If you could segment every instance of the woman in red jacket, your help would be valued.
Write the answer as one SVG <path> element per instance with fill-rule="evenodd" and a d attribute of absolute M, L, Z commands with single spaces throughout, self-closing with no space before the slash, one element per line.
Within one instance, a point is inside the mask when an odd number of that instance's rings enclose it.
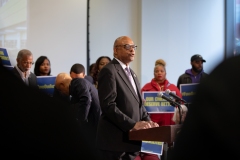
<path fill-rule="evenodd" d="M 164 60 L 160 59 L 155 62 L 154 73 L 154 78 L 149 83 L 145 84 L 143 88 L 142 87 L 141 92 L 146 91 L 164 91 L 167 89 L 169 89 L 171 91 L 175 91 L 177 96 L 182 97 L 182 96 L 178 88 L 173 84 L 169 83 L 169 82 L 166 78 L 166 67 L 165 69 L 166 64 Z M 168 125 L 172 125 L 176 124 L 172 121 L 173 113 L 150 113 L 151 120 L 159 124 L 159 126 Z M 158 156 L 157 155 L 141 153 L 141 159 L 144 160 L 159 160 Z"/>
<path fill-rule="evenodd" d="M 145 84 L 143 88 L 142 87 L 141 92 L 146 91 L 164 91 L 167 89 L 169 89 L 171 91 L 175 91 L 177 96 L 182 97 L 182 96 L 179 90 L 175 85 L 170 83 L 166 78 L 166 67 L 165 69 L 166 64 L 164 60 L 160 59 L 155 62 L 154 74 L 154 78 L 149 83 Z M 172 121 L 173 113 L 153 113 L 155 114 L 150 114 L 151 120 L 159 124 L 159 126 L 168 125 L 172 125 L 176 124 Z"/>

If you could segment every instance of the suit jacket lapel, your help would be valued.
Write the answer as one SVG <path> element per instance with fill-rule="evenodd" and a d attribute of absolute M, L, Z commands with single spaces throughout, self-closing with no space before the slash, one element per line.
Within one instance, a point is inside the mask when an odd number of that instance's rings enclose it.
<path fill-rule="evenodd" d="M 14 67 L 13 70 L 13 72 L 15 75 L 16 76 L 20 79 L 22 80 L 22 79 L 17 69 Z"/>
<path fill-rule="evenodd" d="M 139 94 L 140 98 L 142 97 L 141 94 L 141 90 L 139 84 L 139 82 L 136 75 L 133 71 L 134 70 L 130 69 L 131 71 L 132 76 L 136 85 L 137 93 Z"/>
<path fill-rule="evenodd" d="M 30 71 L 30 74 L 28 78 L 28 80 L 29 86 L 35 86 L 33 84 L 32 77 L 32 73 Z"/>
<path fill-rule="evenodd" d="M 139 98 L 134 89 L 125 72 L 122 67 L 117 61 L 117 60 L 114 59 L 113 62 L 115 61 L 115 66 L 117 70 L 118 73 L 123 80 L 125 84 L 126 82 L 127 87 L 129 88 L 131 92 L 134 96 L 137 101 L 139 102 Z M 138 88 L 138 85 L 135 83 L 137 87 L 135 88 Z M 135 80 L 133 77 L 134 81 L 135 81 Z"/>

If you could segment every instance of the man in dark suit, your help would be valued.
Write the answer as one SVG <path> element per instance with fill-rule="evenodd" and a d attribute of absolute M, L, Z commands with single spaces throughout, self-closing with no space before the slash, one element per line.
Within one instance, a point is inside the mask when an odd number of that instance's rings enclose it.
<path fill-rule="evenodd" d="M 54 85 L 54 88 L 53 97 L 57 98 L 66 102 L 69 102 L 70 104 L 70 95 L 68 95 L 62 94 Z M 93 78 L 90 76 L 86 76 L 83 78 L 87 80 L 93 85 L 94 85 L 93 82 Z"/>
<path fill-rule="evenodd" d="M 76 115 L 75 116 L 85 137 L 91 137 L 87 140 L 91 145 L 91 150 L 94 154 L 98 154 L 98 153 L 96 149 L 96 138 L 97 128 L 99 120 L 101 113 L 100 102 L 99 104 L 98 94 L 97 90 L 94 85 L 84 78 L 85 76 L 85 69 L 83 65 L 79 64 L 74 64 L 71 68 L 70 72 L 71 78 L 68 74 L 64 73 L 60 73 L 56 78 L 56 83 L 55 85 L 58 90 L 63 94 L 67 95 L 71 95 L 71 99 L 70 101 L 71 105 L 75 110 Z"/>
<path fill-rule="evenodd" d="M 98 92 L 100 103 L 102 110 L 102 114 L 98 125 L 97 142 L 98 147 L 101 153 L 101 158 L 104 160 L 110 160 L 133 159 L 137 156 L 141 146 L 141 141 L 130 141 L 128 137 L 129 131 L 154 127 L 159 125 L 150 121 L 149 116 L 143 105 L 143 103 L 140 92 L 140 85 L 135 73 L 129 68 L 130 62 L 134 60 L 136 46 L 130 38 L 126 36 L 123 36 L 116 39 L 113 48 L 115 58 L 103 68 L 100 72 L 98 80 Z M 124 72 L 127 66 L 128 72 Z"/>
<path fill-rule="evenodd" d="M 12 70 L 15 75 L 20 79 L 28 86 L 33 88 L 38 89 L 37 83 L 37 79 L 35 75 L 30 70 L 33 64 L 34 64 L 33 60 L 33 56 L 31 52 L 32 51 L 30 51 L 26 49 L 23 49 L 19 51 L 17 57 L 17 64 Z"/>
<path fill-rule="evenodd" d="M 72 73 L 74 71 L 71 71 L 71 76 L 66 73 L 59 73 L 56 78 L 55 86 L 56 88 L 61 94 L 66 95 L 70 95 L 71 97 L 70 103 L 73 105 L 76 110 L 76 117 L 81 126 L 94 126 L 96 130 L 99 119 L 101 114 L 101 110 L 99 101 L 98 97 L 98 93 L 96 89 L 89 81 L 83 78 L 80 78 L 80 74 L 78 73 Z M 74 76 L 72 75 L 75 74 Z"/>
<path fill-rule="evenodd" d="M 94 82 L 92 77 L 87 75 L 86 74 L 84 78 L 90 82 L 90 83 L 94 85 Z"/>
<path fill-rule="evenodd" d="M 98 122 L 101 114 L 101 110 L 99 101 L 98 96 L 98 92 L 94 85 L 84 78 L 85 78 L 85 69 L 83 65 L 77 63 L 72 66 L 70 71 L 70 75 L 72 79 L 69 89 L 69 92 L 72 97 L 71 98 L 71 103 L 78 107 L 77 116 L 80 122 L 80 123 L 94 126 L 95 130 L 97 129 Z"/>
<path fill-rule="evenodd" d="M 71 103 L 76 109 L 77 114 L 77 118 L 81 126 L 81 128 L 88 137 L 92 137 L 88 139 L 88 143 L 92 144 L 91 149 L 93 154 L 98 155 L 98 152 L 96 148 L 96 138 L 97 128 L 101 113 L 101 110 L 99 101 L 98 96 L 98 92 L 94 85 L 86 79 L 85 70 L 84 66 L 81 64 L 76 63 L 72 66 L 70 71 L 70 75 L 72 79 L 69 89 L 70 95 L 72 96 L 71 99 Z"/>
<path fill-rule="evenodd" d="M 239 98 L 240 84 L 240 56 L 236 56 L 223 62 L 214 69 L 210 74 L 207 79 L 202 82 L 197 89 L 195 98 L 192 105 L 189 110 L 180 132 L 175 141 L 173 153 L 171 160 L 214 160 L 239 159 L 240 147 L 239 148 L 240 140 L 240 120 L 239 116 L 240 112 Z"/>

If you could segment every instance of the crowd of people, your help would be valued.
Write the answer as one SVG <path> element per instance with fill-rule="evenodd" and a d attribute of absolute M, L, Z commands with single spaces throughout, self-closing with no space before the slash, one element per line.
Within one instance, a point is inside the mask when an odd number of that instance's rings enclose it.
<path fill-rule="evenodd" d="M 158 160 L 161 158 L 154 154 L 140 152 L 141 148 L 141 141 L 135 141 L 129 140 L 129 133 L 137 130 L 177 124 L 173 119 L 173 113 L 148 113 L 144 105 L 143 92 L 154 91 L 162 92 L 169 90 L 175 92 L 176 96 L 182 98 L 180 90 L 181 84 L 198 83 L 207 81 L 209 76 L 203 69 L 203 63 L 206 62 L 201 55 L 196 54 L 191 57 L 190 62 L 192 68 L 187 70 L 183 75 L 180 75 L 176 85 L 168 81 L 167 77 L 166 62 L 162 59 L 157 59 L 153 68 L 153 76 L 152 80 L 141 87 L 135 72 L 130 68 L 130 64 L 134 59 L 136 46 L 130 37 L 122 36 L 116 39 L 113 46 L 113 59 L 107 56 L 101 56 L 88 68 L 90 75 L 85 74 L 86 69 L 82 64 L 76 63 L 71 66 L 69 73 L 59 73 L 56 77 L 53 98 L 38 92 L 37 76 L 51 76 L 51 64 L 48 56 L 41 56 L 35 61 L 34 74 L 30 70 L 34 63 L 33 54 L 27 49 L 20 50 L 17 56 L 17 65 L 13 68 L 12 73 L 4 69 L 1 64 L 1 74 L 0 79 L 2 84 L 7 84 L 8 88 L 4 94 L 1 93 L 0 100 L 1 114 L 8 123 L 0 122 L 5 131 L 1 133 L 5 136 L 11 131 L 15 131 L 21 135 L 32 129 L 32 131 L 22 137 L 18 137 L 16 146 L 10 146 L 13 141 L 4 141 L 3 145 L 7 146 L 6 150 L 15 148 L 21 145 L 26 147 L 18 150 L 29 149 L 33 155 L 41 151 L 45 154 L 49 153 L 51 148 L 55 151 L 50 154 L 55 156 L 59 151 L 63 151 L 58 155 L 66 156 L 72 152 L 72 156 L 93 158 L 105 160 L 125 159 L 138 160 Z M 197 113 L 193 108 L 189 117 L 187 113 L 186 123 L 183 124 L 184 128 L 180 136 L 184 138 L 185 134 L 188 130 L 188 126 L 192 127 L 190 122 L 191 118 L 197 120 L 193 115 Z M 10 121 L 10 117 L 7 117 L 2 114 L 15 114 L 16 108 L 21 114 L 22 121 Z M 186 156 L 176 150 L 175 153 L 181 157 L 174 157 L 177 159 L 186 158 L 190 159 L 190 157 L 194 159 L 194 155 Z M 180 150 L 185 140 L 176 140 L 176 149 Z M 15 102 L 19 103 L 19 107 L 9 109 L 11 102 Z M 6 94 L 11 91 L 14 93 L 11 101 Z M 55 125 L 51 130 L 49 136 L 45 133 L 48 128 Z M 9 128 L 8 124 L 12 124 L 16 122 L 19 126 Z M 47 119 L 51 121 L 46 127 L 42 126 L 42 123 L 48 123 Z M 28 110 L 29 114 L 23 111 L 31 106 L 33 109 Z M 54 135 L 58 136 L 53 141 L 49 139 Z M 6 137 L 10 139 L 14 136 L 12 133 Z M 38 119 L 31 117 L 36 115 L 39 111 Z M 60 127 L 70 128 L 69 132 Z M 7 81 L 6 77 L 11 77 L 11 81 Z M 201 87 L 207 87 L 210 81 Z M 200 95 L 206 92 L 200 89 Z M 40 126 L 42 130 L 38 133 L 39 129 L 35 129 Z M 73 136 L 69 135 L 70 131 L 74 132 Z M 27 150 L 21 153 L 23 155 L 27 154 Z M 41 104 L 43 108 L 35 108 Z M 24 126 L 22 130 L 17 129 L 21 126 Z M 195 142 L 186 141 L 191 145 Z M 45 147 L 48 143 L 53 145 Z M 46 112 L 47 106 L 50 113 Z M 64 140 L 64 135 L 69 136 Z M 71 147 L 77 147 L 71 151 Z M 82 149 L 79 152 L 75 149 Z M 31 149 L 31 145 L 36 146 Z M 34 112 L 31 116 L 30 111 Z M 24 146 L 23 141 L 27 142 Z M 200 102 L 194 105 L 198 106 Z M 60 122 L 63 123 L 61 127 Z M 70 148 L 66 149 L 68 145 Z"/>

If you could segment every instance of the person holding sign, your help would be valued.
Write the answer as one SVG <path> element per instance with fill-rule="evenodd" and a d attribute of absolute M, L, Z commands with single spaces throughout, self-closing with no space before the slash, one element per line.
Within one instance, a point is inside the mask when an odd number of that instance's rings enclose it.
<path fill-rule="evenodd" d="M 216 160 L 239 159 L 240 147 L 239 148 L 240 140 L 240 125 L 239 127 L 240 120 L 239 116 L 240 110 L 239 104 L 240 76 L 239 77 L 240 69 L 240 56 L 234 56 L 222 62 L 212 71 L 207 79 L 200 83 L 197 89 L 196 96 L 183 124 L 181 130 L 175 140 L 172 156 L 170 160 Z M 223 73 L 227 73 L 227 76 L 223 75 Z"/>
<path fill-rule="evenodd" d="M 54 90 L 55 86 L 54 84 L 55 82 L 56 76 L 51 76 L 51 69 L 50 60 L 45 56 L 41 56 L 36 60 L 34 69 L 34 73 L 37 77 L 37 82 L 39 89 L 51 97 L 53 97 Z"/>
<path fill-rule="evenodd" d="M 208 76 L 208 74 L 204 72 L 203 67 L 203 63 L 206 62 L 201 55 L 197 54 L 191 57 L 191 64 L 192 68 L 185 71 L 185 73 L 180 76 L 179 77 L 177 82 L 177 86 L 180 90 L 180 85 L 183 84 L 195 83 L 199 83 Z"/>
<path fill-rule="evenodd" d="M 163 91 L 163 92 L 168 89 L 172 91 L 175 91 L 177 96 L 179 97 L 183 97 L 182 96 L 179 90 L 175 85 L 170 83 L 166 78 L 166 70 L 165 65 L 166 67 L 166 63 L 164 60 L 160 59 L 158 60 L 156 60 L 154 70 L 154 78 L 149 83 L 145 84 L 141 90 L 141 92 L 146 91 L 159 91 L 159 92 Z M 159 126 L 167 125 L 171 125 L 176 124 L 172 121 L 173 113 L 168 113 L 164 114 L 160 113 L 162 114 L 150 114 L 152 121 L 156 122 L 160 125 Z"/>
<path fill-rule="evenodd" d="M 175 85 L 170 83 L 166 78 L 166 62 L 162 59 L 158 59 L 157 61 L 156 59 L 154 70 L 154 78 L 149 83 L 145 84 L 141 90 L 141 92 L 152 91 L 156 91 L 163 92 L 167 89 L 172 90 L 170 91 L 175 91 L 177 96 L 182 97 L 182 96 L 179 90 Z M 174 113 L 150 113 L 150 117 L 152 121 L 157 123 L 160 125 L 158 126 L 169 125 L 173 125 L 176 123 L 172 120 Z M 147 153 L 143 153 L 141 154 L 142 160 L 155 160 L 159 159 L 157 155 Z"/>

